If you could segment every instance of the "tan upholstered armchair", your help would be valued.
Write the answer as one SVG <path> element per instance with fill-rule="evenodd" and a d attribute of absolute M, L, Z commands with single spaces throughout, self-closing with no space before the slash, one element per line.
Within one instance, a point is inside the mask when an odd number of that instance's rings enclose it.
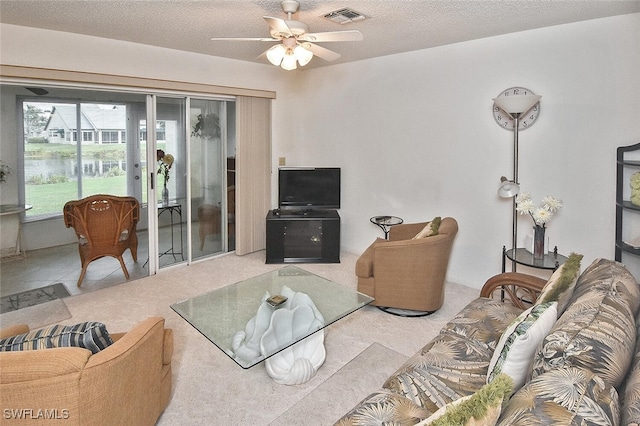
<path fill-rule="evenodd" d="M 152 317 L 134 326 L 128 333 L 111 333 L 114 344 L 95 354 L 81 347 L 59 347 L 46 349 L 0 352 L 0 405 L 5 411 L 1 424 L 24 424 L 97 425 L 154 425 L 171 399 L 172 380 L 173 330 L 165 327 L 165 320 L 161 317 Z M 29 332 L 29 326 L 17 325 L 0 330 L 0 339 Z M 57 417 L 38 417 L 38 413 L 45 409 Z"/>
<path fill-rule="evenodd" d="M 445 279 L 454 238 L 458 230 L 458 225 L 455 219 L 448 217 L 442 219 L 437 235 L 412 240 L 425 226 L 428 222 L 396 225 L 390 229 L 389 240 L 379 238 L 365 250 L 356 263 L 356 274 L 358 278 L 358 291 L 375 298 L 373 305 L 380 307 L 394 308 L 431 313 L 439 309 L 443 305 Z"/>
<path fill-rule="evenodd" d="M 125 276 L 128 280 L 129 276 L 122 255 L 126 249 L 130 249 L 134 261 L 137 261 L 137 248 L 138 244 L 136 229 L 140 214 L 139 201 L 133 197 L 124 197 L 100 194 L 87 197 L 81 200 L 67 202 L 63 208 L 65 227 L 74 229 L 78 239 L 82 270 L 76 286 L 80 287 L 90 262 L 105 256 L 110 256 L 118 259 Z"/>

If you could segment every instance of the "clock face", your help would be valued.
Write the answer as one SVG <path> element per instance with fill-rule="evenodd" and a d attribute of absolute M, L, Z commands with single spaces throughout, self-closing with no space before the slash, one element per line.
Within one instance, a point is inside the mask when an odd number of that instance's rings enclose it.
<path fill-rule="evenodd" d="M 524 130 L 532 126 L 538 118 L 540 111 L 540 104 L 538 101 L 531 109 L 521 115 L 519 119 L 519 126 L 518 124 L 519 131 Z M 514 128 L 515 120 L 508 114 L 496 105 L 494 103 L 493 108 L 493 115 L 496 122 L 502 127 L 508 130 L 513 130 Z M 521 87 L 512 87 L 501 92 L 497 97 L 520 95 L 535 94 L 531 90 Z"/>

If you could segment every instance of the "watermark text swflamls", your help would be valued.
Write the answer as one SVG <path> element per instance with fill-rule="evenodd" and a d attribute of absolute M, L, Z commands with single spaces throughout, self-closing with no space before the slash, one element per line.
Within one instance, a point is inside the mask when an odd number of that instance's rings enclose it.
<path fill-rule="evenodd" d="M 70 417 L 68 409 L 42 409 L 22 408 L 17 409 L 3 409 L 3 416 L 5 420 L 16 420 L 20 419 L 25 420 L 64 420 Z"/>

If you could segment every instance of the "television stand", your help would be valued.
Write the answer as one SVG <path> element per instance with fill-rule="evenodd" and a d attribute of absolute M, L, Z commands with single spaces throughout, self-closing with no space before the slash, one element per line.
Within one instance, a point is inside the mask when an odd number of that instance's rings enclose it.
<path fill-rule="evenodd" d="M 340 263 L 339 253 L 340 249 L 340 218 L 336 210 L 302 210 L 298 211 L 278 210 L 270 210 L 266 218 L 266 263 Z"/>

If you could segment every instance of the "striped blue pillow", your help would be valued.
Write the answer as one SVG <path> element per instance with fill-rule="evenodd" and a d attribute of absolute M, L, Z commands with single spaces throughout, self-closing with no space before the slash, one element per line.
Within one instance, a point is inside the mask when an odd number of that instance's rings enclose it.
<path fill-rule="evenodd" d="M 11 351 L 32 350 L 61 347 L 78 347 L 88 349 L 94 354 L 104 349 L 114 342 L 109 335 L 104 324 L 99 322 L 87 322 L 68 326 L 58 325 L 54 325 L 24 334 L 10 337 L 0 340 L 0 351 Z"/>

